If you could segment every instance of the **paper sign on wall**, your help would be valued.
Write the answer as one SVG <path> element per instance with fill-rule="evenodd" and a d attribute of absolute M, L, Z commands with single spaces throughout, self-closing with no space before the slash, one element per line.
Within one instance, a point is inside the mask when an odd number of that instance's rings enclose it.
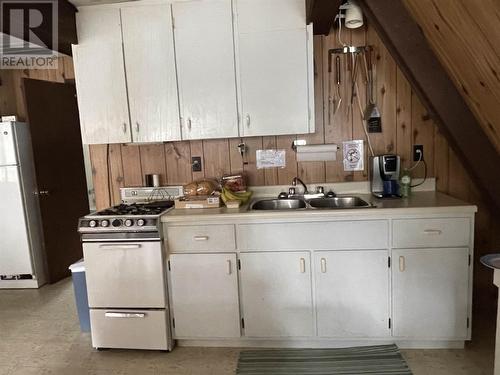
<path fill-rule="evenodd" d="M 344 171 L 359 171 L 364 170 L 364 140 L 354 140 L 350 141 L 343 142 L 343 159 Z"/>
<path fill-rule="evenodd" d="M 272 149 L 267 149 L 265 150 L 256 150 L 256 165 L 257 169 L 272 168 L 282 168 L 286 167 L 286 151 L 282 149 L 278 150 Z"/>

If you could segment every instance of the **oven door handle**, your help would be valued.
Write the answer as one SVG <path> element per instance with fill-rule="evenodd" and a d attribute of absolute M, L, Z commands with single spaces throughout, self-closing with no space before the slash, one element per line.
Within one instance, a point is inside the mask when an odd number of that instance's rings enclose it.
<path fill-rule="evenodd" d="M 141 248 L 141 245 L 139 244 L 101 244 L 100 243 L 99 248 L 106 249 L 136 249 Z"/>
<path fill-rule="evenodd" d="M 110 312 L 106 312 L 105 315 L 105 317 L 110 318 L 145 318 L 147 314 L 143 313 L 130 313 Z"/>

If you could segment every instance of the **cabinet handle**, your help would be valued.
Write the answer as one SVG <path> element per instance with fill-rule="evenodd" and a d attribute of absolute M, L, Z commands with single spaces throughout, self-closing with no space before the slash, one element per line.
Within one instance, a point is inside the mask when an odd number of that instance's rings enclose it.
<path fill-rule="evenodd" d="M 321 258 L 321 271 L 322 273 L 326 273 L 326 260 L 325 258 Z"/>
<path fill-rule="evenodd" d="M 227 260 L 227 274 L 230 275 L 232 274 L 232 265 L 231 260 Z"/>
<path fill-rule="evenodd" d="M 207 236 L 195 236 L 192 238 L 196 241 L 206 241 L 210 238 Z"/>
<path fill-rule="evenodd" d="M 122 125 L 122 127 L 123 133 L 127 133 L 127 123 L 124 122 Z"/>
<path fill-rule="evenodd" d="M 100 243 L 99 248 L 106 249 L 137 249 L 141 248 L 141 245 L 139 244 L 101 244 Z"/>
<path fill-rule="evenodd" d="M 441 230 L 433 229 L 427 229 L 423 231 L 425 232 L 423 233 L 430 235 L 441 235 L 442 233 L 442 231 Z"/>
<path fill-rule="evenodd" d="M 191 130 L 192 126 L 192 122 L 191 118 L 188 118 L 187 123 L 188 130 Z"/>
<path fill-rule="evenodd" d="M 247 114 L 245 120 L 247 128 L 248 127 L 250 127 L 251 119 L 249 114 Z"/>
<path fill-rule="evenodd" d="M 140 128 L 140 125 L 137 121 L 136 123 L 136 132 L 139 132 Z"/>
<path fill-rule="evenodd" d="M 400 256 L 399 259 L 399 268 L 400 272 L 404 272 L 405 270 L 405 258 L 404 256 Z"/>
<path fill-rule="evenodd" d="M 145 318 L 147 314 L 143 313 L 128 313 L 110 312 L 106 312 L 105 315 L 105 317 L 110 318 Z"/>
<path fill-rule="evenodd" d="M 300 271 L 301 273 L 305 273 L 305 260 L 304 258 L 300 258 Z"/>

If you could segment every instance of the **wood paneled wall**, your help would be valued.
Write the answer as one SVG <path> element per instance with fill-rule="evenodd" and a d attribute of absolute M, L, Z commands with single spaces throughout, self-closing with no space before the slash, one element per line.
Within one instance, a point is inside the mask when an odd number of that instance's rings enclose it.
<path fill-rule="evenodd" d="M 316 134 L 191 141 L 144 145 L 97 145 L 90 148 L 97 208 L 102 208 L 119 201 L 119 188 L 123 186 L 139 186 L 143 184 L 143 175 L 147 173 L 160 173 L 165 184 L 181 184 L 197 178 L 216 176 L 226 172 L 246 171 L 252 185 L 288 184 L 296 174 L 308 182 L 331 182 L 364 180 L 368 178 L 367 172 L 343 172 L 340 150 L 337 162 L 309 162 L 297 163 L 289 147 L 294 139 L 306 139 L 309 144 L 338 143 L 352 139 L 364 139 L 359 110 L 343 105 L 332 121 L 328 122 L 328 79 L 335 88 L 334 77 L 327 74 L 327 49 L 340 45 L 335 35 L 315 37 L 315 94 Z M 343 34 L 343 39 L 358 44 L 369 44 L 374 46 L 377 101 L 382 113 L 383 133 L 371 135 L 375 153 L 394 152 L 401 155 L 405 166 L 410 164 L 412 144 L 423 144 L 425 158 L 429 167 L 428 175 L 437 177 L 437 190 L 478 205 L 479 211 L 476 217 L 475 250 L 475 308 L 493 308 L 496 300 L 496 291 L 492 286 L 492 274 L 478 264 L 479 255 L 500 250 L 500 220 L 489 211 L 478 191 L 444 138 L 439 132 L 402 74 L 374 31 L 368 28 Z M 60 58 L 58 71 L 0 71 L 0 110 L 2 114 L 17 113 L 21 120 L 25 113 L 21 82 L 22 77 L 55 81 L 61 81 L 74 78 L 71 57 Z M 287 148 L 287 167 L 279 170 L 256 170 L 255 165 L 255 150 L 261 148 Z M 343 75 L 342 96 L 344 103 L 349 102 L 349 65 L 343 60 Z M 191 172 L 190 156 L 202 156 L 203 172 Z M 245 166 L 235 146 L 243 140 L 249 148 Z M 364 103 L 364 79 L 360 74 L 358 83 Z M 416 174 L 422 176 L 421 170 Z"/>
<path fill-rule="evenodd" d="M 500 19 L 500 2 L 495 0 L 404 0 L 405 4 L 423 31 L 429 43 L 480 123 L 491 141 L 500 153 L 500 113 L 498 109 L 500 105 L 500 30 L 498 26 Z"/>

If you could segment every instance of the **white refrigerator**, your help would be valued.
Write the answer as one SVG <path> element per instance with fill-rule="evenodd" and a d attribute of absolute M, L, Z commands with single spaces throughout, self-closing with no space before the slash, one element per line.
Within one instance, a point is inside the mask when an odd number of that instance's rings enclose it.
<path fill-rule="evenodd" d="M 0 288 L 37 288 L 45 283 L 46 273 L 43 244 L 43 237 L 36 179 L 30 133 L 28 124 L 17 122 L 0 122 Z"/>

